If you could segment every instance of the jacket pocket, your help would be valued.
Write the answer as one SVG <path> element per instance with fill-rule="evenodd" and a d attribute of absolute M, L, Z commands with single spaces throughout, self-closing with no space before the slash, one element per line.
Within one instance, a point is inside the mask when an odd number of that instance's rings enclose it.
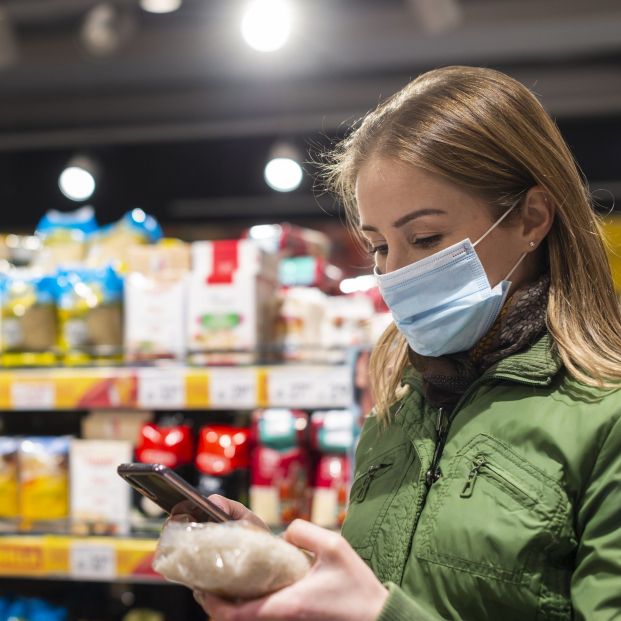
<path fill-rule="evenodd" d="M 504 444 L 489 436 L 480 435 L 455 456 L 444 477 L 432 488 L 420 523 L 415 546 L 416 556 L 421 559 L 495 580 L 513 583 L 532 584 L 533 575 L 542 571 L 546 552 L 558 539 L 565 522 L 567 499 L 560 485 Z"/>
<path fill-rule="evenodd" d="M 407 448 L 405 444 L 375 457 L 368 462 L 360 465 L 358 469 L 358 473 L 351 487 L 348 511 L 342 530 L 343 535 L 363 559 L 370 560 L 375 539 L 393 499 L 406 472 Z"/>

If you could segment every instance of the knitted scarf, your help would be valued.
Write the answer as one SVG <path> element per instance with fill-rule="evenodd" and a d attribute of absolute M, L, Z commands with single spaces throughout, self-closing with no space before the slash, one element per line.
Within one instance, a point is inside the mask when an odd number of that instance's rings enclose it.
<path fill-rule="evenodd" d="M 424 396 L 432 406 L 452 410 L 469 386 L 487 369 L 497 362 L 528 347 L 540 338 L 546 330 L 546 318 L 549 284 L 549 275 L 545 274 L 535 281 L 514 292 L 504 305 L 498 317 L 489 332 L 470 351 L 438 357 L 426 357 L 409 350 L 410 361 L 414 367 L 422 375 Z"/>

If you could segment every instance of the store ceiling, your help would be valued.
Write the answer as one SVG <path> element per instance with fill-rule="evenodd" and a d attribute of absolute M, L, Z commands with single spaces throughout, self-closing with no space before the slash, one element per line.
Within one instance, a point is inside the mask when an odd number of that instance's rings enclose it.
<path fill-rule="evenodd" d="M 460 0 L 459 21 L 444 31 L 434 29 L 433 16 L 420 10 L 444 4 L 444 0 L 296 0 L 298 19 L 290 44 L 280 53 L 261 55 L 246 47 L 238 33 L 242 3 L 235 0 L 186 0 L 178 12 L 159 16 L 140 11 L 135 0 L 118 0 L 113 3 L 121 15 L 119 49 L 105 56 L 89 55 L 80 38 L 86 14 L 98 3 L 93 0 L 6 0 L 0 4 L 0 181 L 14 188 L 0 198 L 41 210 L 41 203 L 67 206 L 50 186 L 53 168 L 75 150 L 86 150 L 114 160 L 117 167 L 116 194 L 110 188 L 106 200 L 118 205 L 129 200 L 167 212 L 170 219 L 235 212 L 235 196 L 253 213 L 252 199 L 261 196 L 260 214 L 279 202 L 309 210 L 310 183 L 303 190 L 303 196 L 274 200 L 263 187 L 260 174 L 266 152 L 274 139 L 292 137 L 304 144 L 342 133 L 345 126 L 420 72 L 433 67 L 450 64 L 475 64 L 501 68 L 534 89 L 565 131 L 584 170 L 620 197 L 621 163 L 621 1 L 612 0 Z M 158 174 L 169 175 L 170 187 L 158 178 L 156 191 L 140 193 Z M 38 196 L 23 190 L 30 185 L 41 185 Z M 31 176 L 20 179 L 29 161 Z M 122 175 L 133 168 L 134 182 Z"/>

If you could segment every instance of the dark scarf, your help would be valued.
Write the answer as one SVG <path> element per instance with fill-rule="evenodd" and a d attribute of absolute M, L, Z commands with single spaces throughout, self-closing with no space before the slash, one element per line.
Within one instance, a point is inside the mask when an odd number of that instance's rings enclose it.
<path fill-rule="evenodd" d="M 469 351 L 435 358 L 422 356 L 410 350 L 409 357 L 414 368 L 420 372 L 423 380 L 423 393 L 428 402 L 435 407 L 443 407 L 451 411 L 469 386 L 487 369 L 497 362 L 528 347 L 540 338 L 546 328 L 546 315 L 549 285 L 549 277 L 546 273 L 536 281 L 514 292 L 506 302 L 492 327 L 482 340 Z"/>

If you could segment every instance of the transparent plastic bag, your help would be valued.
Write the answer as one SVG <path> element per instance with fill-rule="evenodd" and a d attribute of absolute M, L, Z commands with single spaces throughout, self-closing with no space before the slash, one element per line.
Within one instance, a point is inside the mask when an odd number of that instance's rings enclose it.
<path fill-rule="evenodd" d="M 162 531 L 153 562 L 153 569 L 171 581 L 181 583 L 192 589 L 215 594 L 230 599 L 253 599 L 281 589 L 299 580 L 309 571 L 311 563 L 307 554 L 298 548 L 254 525 L 244 521 L 227 522 L 220 524 L 169 521 Z"/>

